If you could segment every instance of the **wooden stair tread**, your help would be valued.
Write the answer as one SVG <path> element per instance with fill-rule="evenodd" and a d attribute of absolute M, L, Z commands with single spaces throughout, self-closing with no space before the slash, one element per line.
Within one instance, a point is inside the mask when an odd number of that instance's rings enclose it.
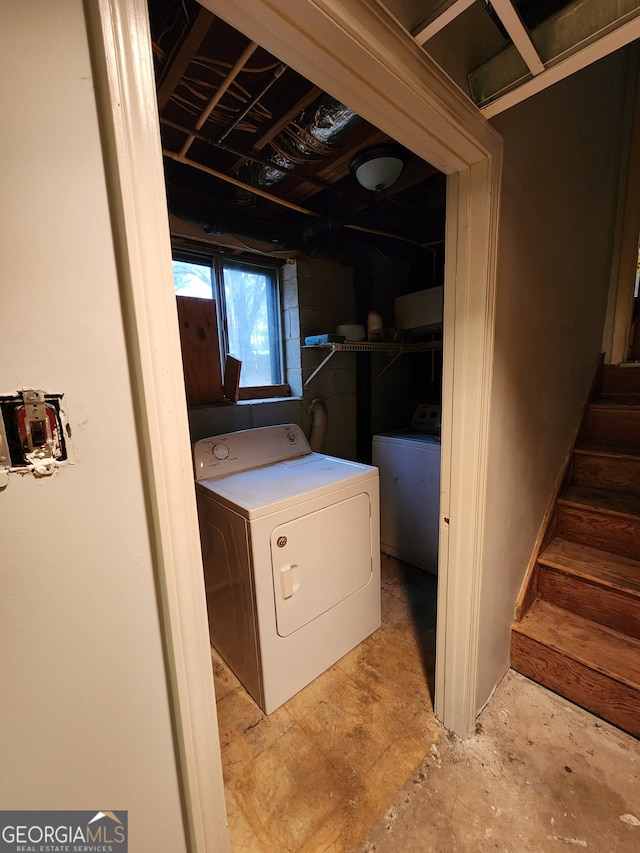
<path fill-rule="evenodd" d="M 640 517 L 640 496 L 629 492 L 616 492 L 606 489 L 570 485 L 564 489 L 558 497 L 558 504 L 575 506 L 599 510 L 607 513 L 625 516 Z"/>
<path fill-rule="evenodd" d="M 600 403 L 610 406 L 616 406 L 637 407 L 640 403 L 640 392 L 633 392 L 619 393 L 612 392 L 603 394 L 597 399 L 592 401 L 592 405 Z"/>
<path fill-rule="evenodd" d="M 631 460 L 640 459 L 640 443 L 637 445 L 633 445 L 609 441 L 603 441 L 595 439 L 584 439 L 574 449 L 575 454 L 604 456 L 629 459 Z"/>
<path fill-rule="evenodd" d="M 558 607 L 539 599 L 520 622 L 514 622 L 512 630 L 529 638 L 585 666 L 634 690 L 640 690 L 640 641 Z"/>
<path fill-rule="evenodd" d="M 578 577 L 596 580 L 602 585 L 627 592 L 640 600 L 640 561 L 567 540 L 556 536 L 539 557 L 538 562 L 542 565 L 550 567 Z"/>
<path fill-rule="evenodd" d="M 604 409 L 627 410 L 634 412 L 638 410 L 638 401 L 640 395 L 634 394 L 621 394 L 619 395 L 603 396 L 593 400 L 590 404 L 590 408 L 600 410 Z"/>

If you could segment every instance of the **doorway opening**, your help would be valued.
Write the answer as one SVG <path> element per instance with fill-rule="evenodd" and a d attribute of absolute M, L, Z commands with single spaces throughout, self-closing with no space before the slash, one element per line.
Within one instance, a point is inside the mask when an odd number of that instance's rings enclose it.
<path fill-rule="evenodd" d="M 442 297 L 431 323 L 417 309 L 397 327 L 396 301 L 444 287 L 445 175 L 406 150 L 403 172 L 396 184 L 376 194 L 357 185 L 348 165 L 359 152 L 394 141 L 222 21 L 195 4 L 149 4 L 157 68 L 159 106 L 172 237 L 176 257 L 212 255 L 211 268 L 230 262 L 219 258 L 266 258 L 282 265 L 283 342 L 292 399 L 251 405 L 262 409 L 261 424 L 282 422 L 282 412 L 298 406 L 297 418 L 308 427 L 310 402 L 321 395 L 328 407 L 329 425 L 321 452 L 370 462 L 373 437 L 389 432 L 410 431 L 416 407 L 442 404 Z M 223 659 L 214 651 L 218 716 L 232 835 L 250 830 L 262 844 L 276 833 L 280 846 L 320 843 L 316 833 L 333 831 L 347 847 L 401 787 L 428 750 L 440 728 L 434 717 L 436 578 L 389 552 L 382 555 L 383 628 L 269 717 L 254 704 Z M 321 354 L 303 346 L 306 338 L 323 333 L 334 334 L 340 325 L 366 327 L 367 313 L 375 308 L 382 314 L 384 351 L 344 352 L 312 379 Z M 191 408 L 192 440 L 248 426 L 230 405 L 201 401 Z M 293 782 L 311 769 L 318 783 L 316 812 L 295 804 L 296 797 L 310 797 Z M 432 427 L 429 446 L 437 448 L 437 464 L 428 471 L 437 491 L 439 480 L 439 435 Z M 436 550 L 439 526 L 439 500 L 429 506 Z M 185 45 L 195 30 L 199 40 L 187 61 Z M 274 789 L 271 771 L 277 767 L 286 782 Z M 323 796 L 324 786 L 341 793 L 334 798 Z M 262 814 L 256 803 L 270 801 L 269 809 Z M 430 553 L 431 570 L 438 558 Z"/>

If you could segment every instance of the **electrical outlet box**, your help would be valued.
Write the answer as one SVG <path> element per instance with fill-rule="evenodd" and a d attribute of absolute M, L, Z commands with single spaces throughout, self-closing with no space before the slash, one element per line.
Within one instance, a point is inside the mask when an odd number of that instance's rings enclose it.
<path fill-rule="evenodd" d="M 60 464 L 68 460 L 68 447 L 70 431 L 62 403 L 63 394 L 50 394 L 34 389 L 26 389 L 16 395 L 0 395 L 0 467 L 5 474 L 11 471 L 30 471 L 38 476 L 45 476 L 53 473 Z"/>

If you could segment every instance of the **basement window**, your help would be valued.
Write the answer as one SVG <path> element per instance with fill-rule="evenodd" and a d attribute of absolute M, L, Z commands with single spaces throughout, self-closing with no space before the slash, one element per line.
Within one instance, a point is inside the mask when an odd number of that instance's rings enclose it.
<path fill-rule="evenodd" d="M 289 395 L 289 386 L 283 383 L 282 336 L 280 302 L 280 270 L 277 264 L 218 253 L 208 255 L 180 250 L 174 247 L 173 258 L 174 287 L 176 295 L 215 299 L 221 364 L 224 369 L 227 353 L 242 362 L 240 377 L 240 399 L 247 399 Z"/>

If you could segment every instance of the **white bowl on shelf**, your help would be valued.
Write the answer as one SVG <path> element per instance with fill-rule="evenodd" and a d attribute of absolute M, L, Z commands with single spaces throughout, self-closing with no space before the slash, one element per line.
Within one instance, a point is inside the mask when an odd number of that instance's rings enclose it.
<path fill-rule="evenodd" d="M 338 326 L 336 330 L 336 334 L 344 337 L 346 341 L 358 342 L 366 339 L 364 325 L 352 323 L 347 323 Z"/>

